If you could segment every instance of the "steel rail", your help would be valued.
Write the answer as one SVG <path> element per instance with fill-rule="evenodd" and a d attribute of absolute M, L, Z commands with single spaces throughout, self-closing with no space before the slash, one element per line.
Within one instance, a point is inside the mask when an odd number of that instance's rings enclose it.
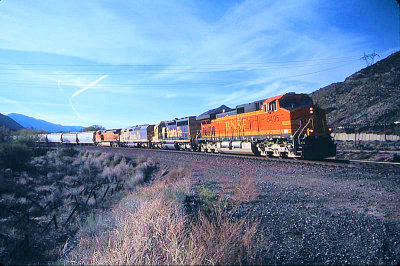
<path fill-rule="evenodd" d="M 400 163 L 359 160 L 330 159 L 312 160 L 297 159 L 283 158 L 274 158 L 252 155 L 240 154 L 218 153 L 211 153 L 191 151 L 174 150 L 152 149 L 139 148 L 129 147 L 113 147 L 91 146 L 81 146 L 82 148 L 86 147 L 87 148 L 89 147 L 93 149 L 105 149 L 132 150 L 142 151 L 157 152 L 164 152 L 186 154 L 191 154 L 222 157 L 246 159 L 279 162 L 284 163 L 305 164 L 316 165 L 333 166 L 354 167 L 357 165 L 380 165 L 400 167 Z"/>

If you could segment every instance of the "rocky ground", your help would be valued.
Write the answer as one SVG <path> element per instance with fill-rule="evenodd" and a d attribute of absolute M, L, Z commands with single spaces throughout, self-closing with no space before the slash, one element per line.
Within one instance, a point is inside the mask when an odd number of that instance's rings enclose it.
<path fill-rule="evenodd" d="M 352 141 L 336 141 L 337 145 L 337 159 L 354 160 L 364 160 L 384 162 L 400 162 L 400 142 L 394 142 L 364 141 L 360 141 L 356 143 Z"/>
<path fill-rule="evenodd" d="M 257 185 L 246 192 L 255 196 L 243 202 L 240 207 L 232 210 L 234 216 L 247 216 L 261 223 L 260 239 L 265 242 L 264 249 L 259 251 L 263 258 L 263 263 L 274 264 L 296 264 L 300 263 L 333 264 L 399 264 L 400 253 L 400 167 L 394 166 L 333 165 L 329 166 L 297 163 L 288 163 L 284 161 L 262 161 L 253 159 L 211 156 L 200 154 L 173 153 L 162 151 L 102 148 L 101 150 L 113 153 L 121 153 L 132 158 L 142 156 L 148 157 L 159 163 L 161 168 L 171 168 L 182 167 L 191 169 L 197 184 L 228 196 L 232 194 L 232 183 L 242 179 L 254 179 Z M 91 146 L 84 149 L 99 149 Z"/>

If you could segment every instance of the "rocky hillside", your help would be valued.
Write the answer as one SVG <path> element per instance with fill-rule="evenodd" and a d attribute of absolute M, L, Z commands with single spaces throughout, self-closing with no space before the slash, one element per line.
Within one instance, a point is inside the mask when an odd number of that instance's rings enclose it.
<path fill-rule="evenodd" d="M 24 128 L 18 123 L 9 117 L 4 115 L 0 113 L 0 126 L 4 126 L 12 130 L 19 130 Z"/>
<path fill-rule="evenodd" d="M 371 127 L 375 125 L 382 125 L 383 123 L 392 124 L 400 119 L 400 52 L 396 52 L 390 56 L 370 66 L 359 71 L 347 78 L 342 82 L 332 84 L 312 93 L 311 95 L 315 103 L 327 110 L 327 116 L 329 125 L 334 127 L 350 125 L 359 125 L 365 128 Z"/>

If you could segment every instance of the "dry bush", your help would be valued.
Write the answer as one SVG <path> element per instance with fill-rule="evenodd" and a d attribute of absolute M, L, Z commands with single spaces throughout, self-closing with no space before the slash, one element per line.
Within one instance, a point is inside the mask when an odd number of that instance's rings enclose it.
<path fill-rule="evenodd" d="M 261 193 L 257 185 L 255 178 L 246 176 L 241 176 L 239 180 L 234 187 L 232 199 L 233 200 L 235 204 L 239 204 L 243 202 L 247 202 L 252 201 L 257 199 L 257 198 Z"/>
<path fill-rule="evenodd" d="M 31 263 L 45 264 L 55 261 L 65 243 L 67 237 L 71 237 L 78 229 L 93 234 L 109 229 L 107 221 L 96 214 L 96 219 L 91 216 L 85 219 L 90 213 L 99 212 L 116 204 L 126 192 L 150 179 L 156 166 L 153 162 L 147 161 L 137 166 L 136 162 L 118 155 L 96 152 L 83 152 L 79 154 L 71 149 L 49 151 L 45 156 L 33 158 L 30 164 L 34 166 L 25 172 L 18 172 L 10 169 L 0 170 L 0 262 L 7 264 L 22 264 Z M 25 238 L 29 239 L 24 242 L 25 248 L 19 248 L 20 242 Z M 140 179 L 134 179 L 139 175 Z M 66 254 L 63 250 L 62 255 Z"/>
<path fill-rule="evenodd" d="M 198 218 L 194 222 L 189 219 L 182 205 L 181 195 L 189 195 L 191 186 L 190 174 L 184 169 L 172 170 L 166 175 L 155 182 L 150 186 L 143 187 L 135 193 L 130 195 L 119 203 L 118 207 L 113 210 L 113 215 L 116 227 L 112 230 L 96 236 L 84 235 L 80 238 L 79 243 L 69 257 L 69 263 L 86 264 L 149 264 L 153 265 L 160 264 L 232 264 L 255 263 L 253 254 L 255 242 L 254 242 L 257 225 L 251 224 L 244 218 L 240 220 L 234 220 L 227 217 L 220 208 L 214 217 L 207 217 L 200 212 Z"/>

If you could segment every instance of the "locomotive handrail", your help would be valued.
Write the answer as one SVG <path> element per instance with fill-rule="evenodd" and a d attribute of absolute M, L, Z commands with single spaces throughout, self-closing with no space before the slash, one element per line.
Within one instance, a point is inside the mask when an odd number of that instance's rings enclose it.
<path fill-rule="evenodd" d="M 297 146 L 295 142 L 296 138 L 296 135 L 301 128 L 302 124 L 302 120 L 300 120 L 300 124 L 298 129 L 297 129 L 293 135 L 293 145 L 295 150 L 297 150 Z"/>
<path fill-rule="evenodd" d="M 300 144 L 300 137 L 302 134 L 304 130 L 305 130 L 312 120 L 312 118 L 310 118 L 306 124 L 302 129 L 300 133 L 299 132 L 298 141 Z"/>

